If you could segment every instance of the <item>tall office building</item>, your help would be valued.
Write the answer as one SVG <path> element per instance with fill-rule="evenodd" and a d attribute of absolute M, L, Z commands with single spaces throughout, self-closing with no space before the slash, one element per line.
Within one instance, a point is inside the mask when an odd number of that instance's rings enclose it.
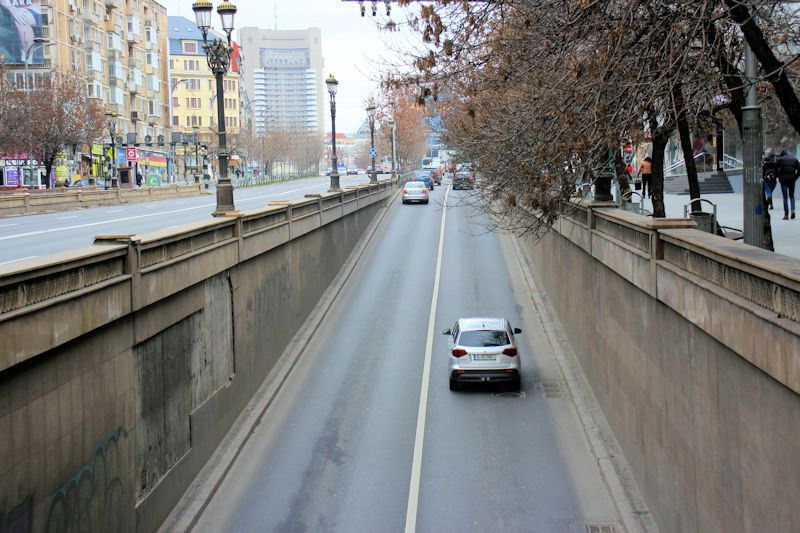
<path fill-rule="evenodd" d="M 321 52 L 321 32 L 319 28 L 311 28 L 304 30 L 267 30 L 246 26 L 239 31 L 239 41 L 247 58 L 243 70 L 243 83 L 252 103 L 255 131 L 259 134 L 269 130 L 302 132 L 322 136 L 324 124 L 323 113 L 323 70 L 324 62 Z"/>

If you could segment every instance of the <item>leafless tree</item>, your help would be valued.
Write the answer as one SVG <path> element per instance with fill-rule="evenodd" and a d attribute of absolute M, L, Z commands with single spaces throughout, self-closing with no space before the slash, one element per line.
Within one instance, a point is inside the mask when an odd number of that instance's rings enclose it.
<path fill-rule="evenodd" d="M 91 142 L 102 137 L 106 126 L 104 111 L 99 101 L 88 97 L 84 83 L 79 76 L 73 73 L 53 72 L 49 79 L 42 80 L 43 86 L 27 92 L 4 85 L 0 94 L 0 149 L 6 153 L 16 153 L 29 152 L 31 157 L 42 162 L 49 178 L 55 160 L 69 147 Z"/>
<path fill-rule="evenodd" d="M 762 100 L 777 99 L 792 125 L 800 119 L 796 98 L 796 72 L 790 68 L 797 58 L 797 17 L 780 1 L 759 1 L 750 5 L 734 0 L 655 2 L 647 0 L 617 0 L 606 2 L 539 0 L 502 0 L 489 3 L 444 2 L 420 6 L 408 22 L 422 35 L 423 48 L 410 55 L 406 69 L 389 81 L 396 87 L 417 87 L 420 100 L 436 99 L 447 127 L 447 142 L 480 168 L 487 183 L 488 207 L 523 205 L 540 213 L 538 227 L 513 228 L 519 221 L 506 209 L 501 213 L 512 228 L 527 231 L 548 228 L 555 217 L 570 205 L 569 200 L 579 182 L 614 172 L 625 197 L 627 190 L 627 173 L 619 157 L 620 145 L 627 140 L 653 142 L 654 216 L 663 216 L 663 148 L 676 129 L 683 149 L 692 196 L 700 196 L 690 131 L 698 132 L 727 113 L 740 123 L 745 90 L 751 82 L 742 73 L 742 38 L 746 38 L 756 51 L 770 85 L 762 94 Z"/>

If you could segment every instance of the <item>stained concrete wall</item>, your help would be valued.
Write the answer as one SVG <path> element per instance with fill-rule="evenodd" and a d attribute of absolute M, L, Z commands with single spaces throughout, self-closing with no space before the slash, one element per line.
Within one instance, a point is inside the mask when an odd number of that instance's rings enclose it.
<path fill-rule="evenodd" d="M 87 530 L 114 531 L 154 531 L 213 452 L 322 295 L 371 221 L 395 191 L 388 183 L 191 225 L 147 236 L 108 236 L 90 250 L 60 255 L 40 263 L 26 263 L 14 271 L 0 269 L 0 532 Z"/>
<path fill-rule="evenodd" d="M 772 293 L 787 289 L 782 305 L 797 297 L 800 262 L 757 253 L 694 230 L 684 230 L 682 246 L 704 255 L 703 267 L 693 272 L 677 270 L 664 253 L 662 239 L 674 229 L 661 231 L 637 217 L 583 209 L 575 217 L 566 217 L 539 241 L 523 240 L 524 247 L 564 328 L 662 532 L 800 531 L 800 397 L 795 379 L 798 371 L 797 323 L 735 294 L 748 289 L 744 283 L 734 283 L 734 275 L 754 277 L 747 284 L 766 281 Z M 617 225 L 617 232 L 601 231 L 600 218 Z M 782 360 L 786 374 L 771 369 L 765 362 Z M 712 276 L 722 262 L 726 262 L 727 276 Z M 724 343 L 714 336 L 730 335 Z M 759 341 L 742 350 L 753 337 Z M 689 302 L 682 309 L 675 301 Z"/>

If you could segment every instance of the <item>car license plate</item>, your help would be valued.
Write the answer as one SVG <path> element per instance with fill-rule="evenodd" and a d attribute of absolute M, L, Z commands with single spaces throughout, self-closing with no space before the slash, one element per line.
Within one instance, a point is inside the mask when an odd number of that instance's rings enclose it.
<path fill-rule="evenodd" d="M 475 361 L 495 361 L 496 359 L 496 355 L 492 354 L 473 354 L 472 356 L 472 360 Z"/>

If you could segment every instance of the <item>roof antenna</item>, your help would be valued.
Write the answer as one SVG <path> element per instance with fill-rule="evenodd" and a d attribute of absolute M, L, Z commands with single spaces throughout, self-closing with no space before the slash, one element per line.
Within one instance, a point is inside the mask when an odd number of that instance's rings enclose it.
<path fill-rule="evenodd" d="M 274 28 L 276 32 L 278 28 L 277 19 L 277 0 L 275 0 L 274 3 Z"/>

